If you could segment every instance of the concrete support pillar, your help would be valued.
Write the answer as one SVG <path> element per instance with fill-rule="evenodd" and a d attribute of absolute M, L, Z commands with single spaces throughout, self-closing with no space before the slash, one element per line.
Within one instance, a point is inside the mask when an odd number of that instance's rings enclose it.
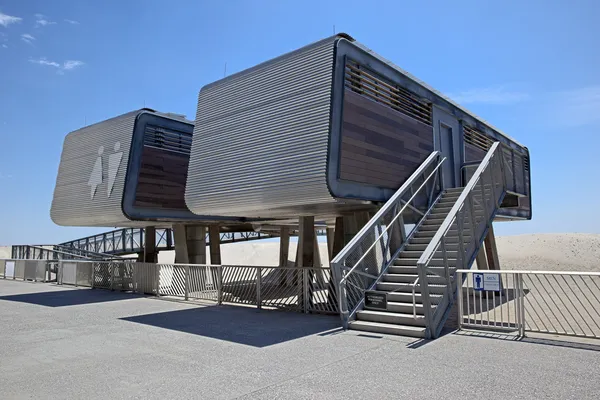
<path fill-rule="evenodd" d="M 486 253 L 484 245 L 483 247 L 482 245 L 478 251 L 476 258 L 477 266 L 478 270 L 487 270 L 489 269 L 488 262 L 486 257 Z"/>
<path fill-rule="evenodd" d="M 365 265 L 367 269 L 367 273 L 377 276 L 379 272 L 381 265 L 377 262 L 376 251 L 378 244 L 375 247 L 371 249 L 362 261 Z M 357 212 L 355 216 L 356 226 L 356 233 L 362 229 L 370 220 L 369 212 Z M 376 234 L 375 230 L 372 230 L 367 237 L 365 245 L 363 250 L 366 250 L 374 242 L 376 238 Z"/>
<path fill-rule="evenodd" d="M 279 265 L 279 267 L 285 268 L 289 266 L 289 255 L 290 233 L 290 227 L 286 226 L 282 226 L 280 229 Z M 291 286 L 293 283 L 293 274 L 295 271 L 284 269 L 279 272 L 279 284 L 283 286 Z"/>
<path fill-rule="evenodd" d="M 188 253 L 189 263 L 194 264 L 206 264 L 206 227 L 197 225 L 190 225 L 186 227 L 186 234 Z"/>
<path fill-rule="evenodd" d="M 220 241 L 220 230 L 218 225 L 210 225 L 209 228 L 209 237 L 210 259 L 210 263 L 213 265 L 218 265 L 222 264 L 221 256 Z"/>
<path fill-rule="evenodd" d="M 337 255 L 343 248 L 345 244 L 344 217 L 336 217 L 332 249 L 331 252 L 330 260 L 333 260 Z"/>
<path fill-rule="evenodd" d="M 392 256 L 402 245 L 406 241 L 406 236 L 404 222 L 401 214 L 394 222 L 390 222 L 390 227 L 388 231 L 390 238 L 390 256 Z M 391 216 L 390 220 L 394 218 L 394 216 Z"/>
<path fill-rule="evenodd" d="M 158 254 L 156 250 L 156 228 L 153 226 L 149 226 L 144 229 L 144 246 L 143 259 L 142 257 L 143 262 L 156 263 L 157 261 Z"/>
<path fill-rule="evenodd" d="M 355 214 L 350 214 L 352 215 L 347 215 L 343 217 L 344 240 L 344 245 L 350 242 L 353 237 L 355 236 L 358 231 L 357 223 Z"/>
<path fill-rule="evenodd" d="M 488 232 L 484 241 L 489 269 L 494 270 L 500 270 L 500 266 L 495 237 L 494 229 L 493 228 L 493 224 L 490 225 Z"/>
<path fill-rule="evenodd" d="M 280 237 L 279 260 L 279 267 L 287 267 L 288 265 L 289 254 L 290 232 L 290 228 L 287 226 L 282 226 L 280 229 Z"/>
<path fill-rule="evenodd" d="M 173 229 L 174 242 L 175 252 L 175 263 L 187 264 L 189 261 L 187 245 L 186 230 L 186 226 L 182 224 L 174 224 L 172 229 Z"/>
<path fill-rule="evenodd" d="M 327 243 L 328 257 L 329 261 L 333 260 L 332 259 L 333 250 L 334 242 L 334 228 L 328 228 L 330 227 L 326 228 Z"/>
<path fill-rule="evenodd" d="M 314 242 L 315 238 L 315 230 L 314 217 L 310 216 L 308 217 L 300 217 L 299 222 L 298 253 L 299 257 L 298 264 L 299 269 L 313 267 L 315 264 Z M 302 289 L 306 283 L 308 287 L 307 299 L 303 290 L 300 291 L 301 295 L 298 300 L 301 305 L 307 305 L 310 309 L 312 306 L 312 291 L 314 274 L 312 273 L 304 274 L 304 271 L 299 271 L 308 281 L 300 280 L 303 282 Z M 305 313 L 309 310 L 305 308 Z"/>
<path fill-rule="evenodd" d="M 299 226 L 299 231 L 298 244 L 300 257 L 298 261 L 298 267 L 312 267 L 314 264 L 314 242 L 315 232 L 314 217 L 300 217 Z"/>
<path fill-rule="evenodd" d="M 175 242 L 175 262 L 177 263 L 206 264 L 206 226 L 194 225 L 173 224 L 173 231 Z"/>

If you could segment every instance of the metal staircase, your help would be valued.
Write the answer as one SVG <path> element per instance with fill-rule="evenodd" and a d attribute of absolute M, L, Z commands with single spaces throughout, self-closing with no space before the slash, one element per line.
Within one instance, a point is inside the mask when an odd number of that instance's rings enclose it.
<path fill-rule="evenodd" d="M 438 337 L 457 294 L 456 269 L 470 269 L 506 192 L 506 178 L 500 143 L 494 143 L 465 187 L 444 189 L 442 169 L 445 160 L 435 151 L 341 252 L 332 261 L 332 269 L 339 284 L 340 313 L 344 327 L 358 330 L 426 338 Z M 421 214 L 413 229 L 406 236 L 404 218 L 416 214 Z"/>

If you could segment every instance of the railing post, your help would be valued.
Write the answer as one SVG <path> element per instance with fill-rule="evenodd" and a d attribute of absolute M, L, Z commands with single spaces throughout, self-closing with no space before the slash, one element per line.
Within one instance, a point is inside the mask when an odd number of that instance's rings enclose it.
<path fill-rule="evenodd" d="M 349 314 L 347 301 L 346 282 L 342 280 L 339 285 L 339 293 L 338 291 L 339 299 L 340 315 L 342 322 L 343 329 L 347 330 L 349 321 Z"/>
<path fill-rule="evenodd" d="M 75 277 L 74 282 L 75 287 L 79 286 L 78 285 L 77 280 L 78 273 L 77 273 L 79 265 L 79 262 L 76 262 L 75 264 L 75 268 L 74 272 L 75 270 L 74 277 Z"/>
<path fill-rule="evenodd" d="M 449 300 L 449 304 L 452 304 L 453 296 L 453 290 L 451 286 L 451 282 L 449 265 L 444 236 L 442 236 L 441 241 L 441 246 L 443 258 L 446 283 L 446 290 Z M 434 255 L 435 258 L 435 252 Z"/>
<path fill-rule="evenodd" d="M 217 269 L 217 302 L 220 306 L 222 304 L 223 292 L 223 266 L 218 264 Z"/>
<path fill-rule="evenodd" d="M 186 301 L 189 299 L 189 276 L 190 270 L 189 265 L 185 265 L 184 270 L 184 297 Z"/>
<path fill-rule="evenodd" d="M 463 321 L 463 290 L 462 285 L 463 279 L 462 275 L 463 273 L 459 271 L 458 273 L 457 271 L 457 291 L 458 313 L 458 329 L 461 330 Z M 467 295 L 468 297 L 468 292 Z"/>
<path fill-rule="evenodd" d="M 90 263 L 90 284 L 90 288 L 93 289 L 94 289 L 95 281 L 95 263 Z"/>
<path fill-rule="evenodd" d="M 308 267 L 303 267 L 302 270 L 303 295 L 303 309 L 304 313 L 308 313 L 309 311 L 309 288 L 308 275 L 309 277 L 308 271 Z"/>
<path fill-rule="evenodd" d="M 112 292 L 114 289 L 114 284 L 115 276 L 114 272 L 115 270 L 115 266 L 113 262 L 109 263 L 110 275 L 110 288 Z"/>
<path fill-rule="evenodd" d="M 161 265 L 159 264 L 155 264 L 155 282 L 156 296 L 159 297 L 160 295 L 160 271 Z"/>
<path fill-rule="evenodd" d="M 525 337 L 525 319 L 524 298 L 523 276 L 524 275 L 520 273 L 518 274 L 519 278 L 519 294 L 520 300 L 519 304 L 520 312 L 520 335 L 521 337 Z"/>
<path fill-rule="evenodd" d="M 57 285 L 62 285 L 62 279 L 63 263 L 63 259 L 59 260 L 59 263 L 57 267 Z"/>
<path fill-rule="evenodd" d="M 261 283 L 262 285 L 262 269 L 261 267 L 257 267 L 256 271 L 257 275 L 256 280 L 256 294 L 257 308 L 260 309 L 262 308 Z"/>
<path fill-rule="evenodd" d="M 425 338 L 429 340 L 432 336 L 434 328 L 432 325 L 433 317 L 432 319 L 431 304 L 431 300 L 429 294 L 428 282 L 427 277 L 427 273 L 425 265 L 417 264 L 421 293 L 424 315 L 426 327 Z"/>

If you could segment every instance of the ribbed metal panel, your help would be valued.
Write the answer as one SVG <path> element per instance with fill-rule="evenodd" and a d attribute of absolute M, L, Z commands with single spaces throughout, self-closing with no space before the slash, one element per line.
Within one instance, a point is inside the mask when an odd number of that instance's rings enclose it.
<path fill-rule="evenodd" d="M 272 216 L 272 209 L 299 207 L 310 204 L 334 203 L 326 184 L 326 169 L 330 116 L 330 100 L 332 87 L 334 37 L 288 54 L 205 87 L 200 91 L 186 191 L 186 203 L 194 213 L 206 215 L 228 215 L 250 217 Z"/>
<path fill-rule="evenodd" d="M 129 220 L 122 213 L 121 205 L 124 184 L 135 120 L 137 115 L 141 111 L 134 111 L 69 133 L 65 139 L 51 209 L 51 217 L 54 222 L 60 225 L 75 226 L 121 226 Z M 95 195 L 91 198 L 91 187 L 88 183 L 99 157 L 102 163 L 102 182 L 97 186 Z M 112 191 L 109 196 L 109 159 L 111 155 L 118 155 L 122 151 L 122 157 L 119 163 Z M 99 155 L 99 150 L 102 146 L 102 155 Z M 114 147 L 119 142 L 118 148 Z"/>

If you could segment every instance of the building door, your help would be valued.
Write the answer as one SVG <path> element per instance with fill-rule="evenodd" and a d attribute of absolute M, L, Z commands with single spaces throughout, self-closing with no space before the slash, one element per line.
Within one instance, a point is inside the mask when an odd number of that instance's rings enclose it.
<path fill-rule="evenodd" d="M 442 154 L 446 159 L 443 165 L 443 178 L 444 188 L 450 188 L 457 187 L 460 180 L 460 137 L 459 125 L 458 121 L 455 117 L 436 107 L 433 110 L 434 132 L 434 148 Z"/>

